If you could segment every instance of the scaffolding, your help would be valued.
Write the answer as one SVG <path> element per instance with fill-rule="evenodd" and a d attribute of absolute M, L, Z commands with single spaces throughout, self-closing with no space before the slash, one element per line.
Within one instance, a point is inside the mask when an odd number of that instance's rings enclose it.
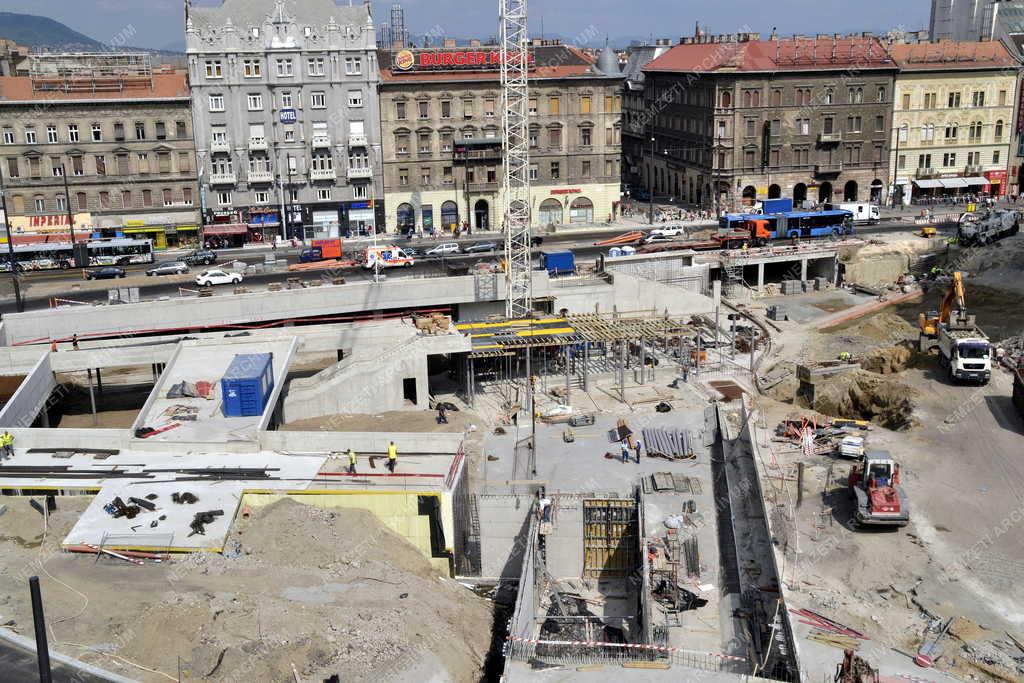
<path fill-rule="evenodd" d="M 128 89 L 154 89 L 153 70 L 148 53 L 46 53 L 28 55 L 29 77 L 33 92 L 121 92 Z"/>

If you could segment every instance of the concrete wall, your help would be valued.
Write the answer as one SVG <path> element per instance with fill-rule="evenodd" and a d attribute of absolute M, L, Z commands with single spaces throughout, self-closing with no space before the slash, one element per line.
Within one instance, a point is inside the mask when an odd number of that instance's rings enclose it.
<path fill-rule="evenodd" d="M 489 495 L 480 494 L 476 496 L 480 532 L 481 576 L 487 578 L 498 578 L 513 579 L 519 577 L 523 567 L 524 552 L 527 546 L 527 533 L 531 519 L 530 512 L 537 497 L 529 494 Z"/>
<path fill-rule="evenodd" d="M 891 284 L 910 269 L 910 257 L 902 253 L 888 253 L 859 258 L 845 264 L 845 281 L 871 286 L 878 286 Z"/>
<path fill-rule="evenodd" d="M 555 579 L 572 578 L 580 578 L 583 574 L 584 558 L 583 539 L 583 506 L 584 496 L 572 495 L 560 495 L 556 498 L 557 508 L 554 513 L 555 522 L 552 531 L 547 537 L 546 546 L 548 571 Z"/>
<path fill-rule="evenodd" d="M 660 313 L 667 312 L 673 316 L 685 316 L 712 312 L 714 308 L 712 299 L 684 288 L 666 284 L 624 273 L 619 273 L 614 276 L 614 300 L 616 308 L 621 311 L 655 310 Z"/>
<path fill-rule="evenodd" d="M 50 355 L 47 353 L 40 358 L 0 413 L 0 427 L 10 428 L 17 427 L 30 427 L 40 412 L 46 405 L 49 398 L 56 385 L 53 372 L 50 363 Z"/>

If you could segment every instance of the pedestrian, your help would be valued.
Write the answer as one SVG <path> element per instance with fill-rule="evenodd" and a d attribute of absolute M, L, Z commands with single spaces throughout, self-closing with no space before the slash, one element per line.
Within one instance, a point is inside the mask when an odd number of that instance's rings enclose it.
<path fill-rule="evenodd" d="M 75 334 L 73 334 L 72 342 L 73 350 L 76 350 L 75 351 L 79 350 L 79 345 L 78 336 L 76 332 Z"/>
<path fill-rule="evenodd" d="M 50 351 L 55 354 L 58 350 L 57 344 L 56 340 L 51 339 L 50 346 Z"/>
<path fill-rule="evenodd" d="M 394 442 L 390 441 L 388 448 L 388 461 L 387 466 L 390 474 L 394 474 L 397 463 L 397 448 Z"/>
<path fill-rule="evenodd" d="M 640 465 L 642 446 L 642 442 L 638 438 L 635 443 L 635 449 L 636 463 Z"/>
<path fill-rule="evenodd" d="M 629 450 L 626 442 L 624 440 L 621 444 L 621 463 L 629 463 Z"/>
<path fill-rule="evenodd" d="M 357 456 L 353 448 L 349 448 L 348 453 L 349 469 L 348 467 L 349 474 L 356 475 Z"/>
<path fill-rule="evenodd" d="M 0 437 L 0 448 L 2 448 L 2 458 L 6 460 L 11 458 L 13 455 L 13 449 L 14 437 L 6 429 Z"/>
<path fill-rule="evenodd" d="M 437 424 L 449 424 L 446 415 L 446 408 L 443 402 L 439 402 L 437 405 L 438 416 L 437 417 Z"/>

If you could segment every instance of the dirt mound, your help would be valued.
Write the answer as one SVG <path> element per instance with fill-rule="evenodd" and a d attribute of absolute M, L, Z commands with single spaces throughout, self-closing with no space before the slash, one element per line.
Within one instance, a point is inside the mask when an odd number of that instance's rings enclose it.
<path fill-rule="evenodd" d="M 868 420 L 890 429 L 897 430 L 907 429 L 914 425 L 913 410 L 914 389 L 902 383 L 862 370 L 839 374 L 816 385 L 813 408 L 819 412 L 835 417 L 853 419 Z"/>
<path fill-rule="evenodd" d="M 882 342 L 892 344 L 896 344 L 906 340 L 917 339 L 918 330 L 907 321 L 890 311 L 884 311 L 878 314 L 868 317 L 841 328 L 841 336 L 858 338 L 868 342 Z"/>
<path fill-rule="evenodd" d="M 869 372 L 883 375 L 896 374 L 905 370 L 912 366 L 916 353 L 908 343 L 887 348 L 878 349 L 864 356 L 860 362 L 862 368 Z"/>

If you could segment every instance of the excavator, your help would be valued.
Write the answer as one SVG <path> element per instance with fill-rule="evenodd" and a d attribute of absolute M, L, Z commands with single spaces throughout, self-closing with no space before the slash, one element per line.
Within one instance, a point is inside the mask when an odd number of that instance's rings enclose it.
<path fill-rule="evenodd" d="M 992 372 L 992 349 L 989 339 L 976 323 L 975 317 L 967 313 L 962 272 L 956 271 L 953 275 L 951 285 L 943 297 L 939 311 L 919 314 L 919 348 L 924 354 L 938 347 L 940 365 L 946 369 L 951 382 L 965 380 L 986 384 L 990 381 Z"/>

